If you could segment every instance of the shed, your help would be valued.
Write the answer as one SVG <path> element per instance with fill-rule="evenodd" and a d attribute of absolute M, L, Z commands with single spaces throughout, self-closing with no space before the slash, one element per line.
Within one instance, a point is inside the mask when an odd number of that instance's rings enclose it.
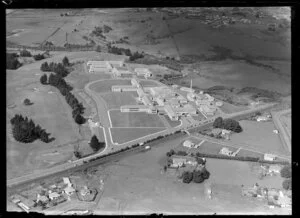
<path fill-rule="evenodd" d="M 277 157 L 276 155 L 266 153 L 265 155 L 264 153 L 264 160 L 270 161 L 274 161 Z"/>

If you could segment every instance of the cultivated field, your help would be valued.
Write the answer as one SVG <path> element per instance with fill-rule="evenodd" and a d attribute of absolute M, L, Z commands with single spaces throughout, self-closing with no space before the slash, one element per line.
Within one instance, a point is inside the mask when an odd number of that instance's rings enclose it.
<path fill-rule="evenodd" d="M 232 138 L 229 140 L 234 143 L 238 143 L 250 145 L 251 147 L 255 147 L 256 149 L 261 151 L 264 152 L 270 152 L 268 153 L 276 152 L 284 155 L 288 155 L 283 146 L 278 135 L 272 132 L 275 128 L 274 124 L 271 122 L 259 122 L 253 121 L 243 120 L 239 122 L 243 129 L 243 132 L 237 134 L 233 134 L 230 138 Z"/>
<path fill-rule="evenodd" d="M 109 92 L 111 93 L 106 93 L 101 95 L 101 96 L 105 101 L 107 103 L 108 109 L 120 109 L 120 106 L 125 105 L 136 105 L 137 103 L 136 99 L 138 96 L 136 92 Z"/>
<path fill-rule="evenodd" d="M 112 134 L 113 142 L 121 144 L 132 140 L 152 134 L 166 130 L 163 128 L 110 128 L 111 134 Z"/>
<path fill-rule="evenodd" d="M 147 127 L 152 128 L 158 127 L 163 128 L 165 127 L 159 116 L 155 114 L 149 114 L 144 112 L 128 113 L 124 113 L 119 110 L 113 110 L 109 111 L 112 124 L 112 127 Z"/>
<path fill-rule="evenodd" d="M 111 87 L 114 85 L 131 85 L 131 81 L 130 79 L 126 80 L 115 79 L 113 80 L 105 80 L 94 83 L 90 85 L 90 89 L 95 92 L 101 93 L 102 92 L 111 92 Z"/>

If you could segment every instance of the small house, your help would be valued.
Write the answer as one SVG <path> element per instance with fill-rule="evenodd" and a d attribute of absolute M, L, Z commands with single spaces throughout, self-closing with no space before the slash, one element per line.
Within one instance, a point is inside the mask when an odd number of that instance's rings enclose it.
<path fill-rule="evenodd" d="M 37 194 L 37 198 L 36 202 L 42 201 L 40 202 L 45 203 L 49 201 L 48 197 L 44 195 Z"/>
<path fill-rule="evenodd" d="M 64 192 L 68 195 L 72 195 L 75 191 L 75 189 L 73 187 L 69 186 L 67 186 L 64 190 Z"/>
<path fill-rule="evenodd" d="M 266 153 L 265 155 L 264 153 L 264 160 L 271 161 L 277 160 L 275 159 L 277 158 L 276 155 Z"/>
<path fill-rule="evenodd" d="M 54 192 L 50 193 L 49 196 L 50 200 L 54 200 L 60 197 L 60 195 L 58 193 Z"/>
<path fill-rule="evenodd" d="M 220 154 L 227 155 L 228 156 L 232 156 L 233 154 L 233 152 L 228 149 L 229 148 L 224 147 L 220 150 Z"/>
<path fill-rule="evenodd" d="M 281 168 L 281 166 L 277 165 L 271 165 L 268 170 L 268 173 L 273 173 L 280 174 Z"/>
<path fill-rule="evenodd" d="M 194 145 L 194 143 L 189 140 L 185 140 L 187 141 L 184 141 L 183 146 L 185 147 L 192 148 Z"/>

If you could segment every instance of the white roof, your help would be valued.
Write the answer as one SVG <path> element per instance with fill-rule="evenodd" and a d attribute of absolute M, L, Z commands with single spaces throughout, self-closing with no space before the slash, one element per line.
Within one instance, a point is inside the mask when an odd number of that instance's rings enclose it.
<path fill-rule="evenodd" d="M 186 146 L 191 146 L 195 144 L 189 140 L 185 140 L 187 141 L 184 141 L 183 145 Z"/>
<path fill-rule="evenodd" d="M 49 194 L 49 198 L 53 198 L 61 196 L 57 193 L 55 192 L 54 192 Z"/>

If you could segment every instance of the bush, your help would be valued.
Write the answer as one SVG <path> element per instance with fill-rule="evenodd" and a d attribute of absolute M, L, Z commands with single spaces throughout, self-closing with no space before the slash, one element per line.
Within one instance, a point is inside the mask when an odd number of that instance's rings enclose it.
<path fill-rule="evenodd" d="M 193 179 L 193 173 L 191 172 L 185 171 L 183 174 L 183 183 L 190 183 Z"/>
<path fill-rule="evenodd" d="M 282 186 L 285 190 L 291 190 L 292 188 L 292 186 L 291 179 L 287 179 L 283 181 Z"/>
<path fill-rule="evenodd" d="M 105 144 L 104 142 L 99 142 L 96 136 L 94 135 L 93 135 L 90 142 L 90 146 L 93 150 L 95 152 L 99 151 L 101 148 L 104 148 Z"/>
<path fill-rule="evenodd" d="M 70 64 L 69 59 L 65 56 L 62 61 L 64 67 L 65 66 L 69 66 Z"/>
<path fill-rule="evenodd" d="M 177 155 L 184 156 L 188 155 L 187 154 L 187 152 L 185 151 L 179 151 L 178 150 Z"/>
<path fill-rule="evenodd" d="M 291 166 L 284 166 L 281 170 L 280 172 L 281 176 L 281 177 L 286 178 L 291 178 Z"/>
<path fill-rule="evenodd" d="M 219 118 L 216 118 L 213 124 L 213 127 L 216 128 L 223 128 L 223 118 L 221 117 L 217 117 Z"/>
<path fill-rule="evenodd" d="M 47 81 L 48 79 L 46 74 L 45 74 L 41 76 L 40 80 L 41 84 L 46 85 L 47 83 Z"/>
<path fill-rule="evenodd" d="M 36 61 L 40 60 L 45 59 L 44 55 L 42 54 L 38 54 L 33 56 Z"/>
<path fill-rule="evenodd" d="M 32 105 L 34 103 L 31 103 L 29 99 L 26 98 L 23 103 L 25 104 L 23 105 L 29 106 L 27 105 Z"/>
<path fill-rule="evenodd" d="M 18 61 L 18 55 L 15 53 L 6 53 L 6 69 L 15 69 L 19 68 L 22 64 Z"/>
<path fill-rule="evenodd" d="M 30 52 L 28 50 L 24 49 L 21 51 L 20 52 L 20 56 L 23 57 L 31 57 L 32 56 Z"/>
<path fill-rule="evenodd" d="M 194 171 L 193 174 L 193 182 L 198 183 L 202 183 L 204 180 L 203 175 L 202 177 L 202 172 L 200 171 Z"/>
<path fill-rule="evenodd" d="M 75 118 L 75 122 L 80 125 L 85 123 L 86 121 L 84 117 L 82 117 L 79 113 Z"/>

